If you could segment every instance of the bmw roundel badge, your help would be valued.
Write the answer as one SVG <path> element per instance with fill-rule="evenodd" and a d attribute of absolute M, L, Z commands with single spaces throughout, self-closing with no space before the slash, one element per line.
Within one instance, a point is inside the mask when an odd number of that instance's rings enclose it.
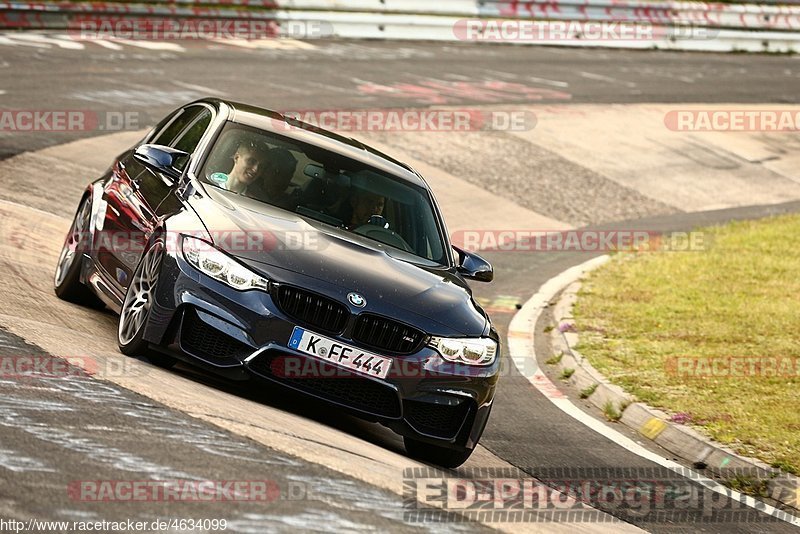
<path fill-rule="evenodd" d="M 359 294 L 352 292 L 348 294 L 348 299 L 350 303 L 357 307 L 363 308 L 366 304 L 365 298 Z"/>

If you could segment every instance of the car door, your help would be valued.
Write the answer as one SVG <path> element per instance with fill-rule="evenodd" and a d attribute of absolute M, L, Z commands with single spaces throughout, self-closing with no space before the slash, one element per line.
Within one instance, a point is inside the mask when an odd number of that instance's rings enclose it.
<path fill-rule="evenodd" d="M 173 179 L 146 166 L 135 159 L 131 150 L 118 159 L 113 166 L 110 179 L 106 182 L 103 193 L 105 211 L 99 240 L 97 260 L 109 280 L 120 294 L 124 294 L 131 276 L 144 252 L 144 248 L 158 221 L 158 215 L 165 213 L 158 208 L 165 199 L 172 197 L 176 184 Z M 196 141 L 192 147 L 192 139 L 199 141 L 210 123 L 213 115 L 209 107 L 202 105 L 192 105 L 175 112 L 173 116 L 159 132 L 155 132 L 149 142 L 153 144 L 176 147 L 191 153 L 198 146 Z"/>

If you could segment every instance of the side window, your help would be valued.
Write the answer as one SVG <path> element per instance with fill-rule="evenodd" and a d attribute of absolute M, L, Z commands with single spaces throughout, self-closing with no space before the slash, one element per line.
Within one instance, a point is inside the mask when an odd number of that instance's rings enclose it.
<path fill-rule="evenodd" d="M 195 120 L 192 124 L 188 126 L 173 144 L 174 148 L 192 154 L 195 150 L 211 121 L 212 117 L 212 112 L 206 109 Z M 175 167 L 182 171 L 185 168 L 190 158 L 186 157 L 176 162 Z"/>
<path fill-rule="evenodd" d="M 168 115 L 157 124 L 149 133 L 146 139 L 148 143 L 155 143 L 155 138 L 158 134 L 160 132 L 178 116 L 183 112 L 182 108 L 174 111 Z"/>
<path fill-rule="evenodd" d="M 179 137 L 174 144 L 174 148 L 190 153 L 194 152 L 202 137 L 211 122 L 212 116 L 212 112 L 206 109 L 195 120 Z"/>
<path fill-rule="evenodd" d="M 207 111 L 206 107 L 198 106 L 191 106 L 178 115 L 152 142 L 159 145 L 171 146 L 172 143 L 178 135 L 186 126 L 194 121 L 198 116 Z"/>

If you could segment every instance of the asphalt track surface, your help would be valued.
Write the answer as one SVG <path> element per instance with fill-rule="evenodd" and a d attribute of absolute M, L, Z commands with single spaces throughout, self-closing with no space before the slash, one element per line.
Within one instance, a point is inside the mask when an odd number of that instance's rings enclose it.
<path fill-rule="evenodd" d="M 491 81 L 528 85 L 538 90 L 541 103 L 733 102 L 744 103 L 800 103 L 798 59 L 786 56 L 574 49 L 551 47 L 487 46 L 452 43 L 314 42 L 314 49 L 243 49 L 234 46 L 187 41 L 182 52 L 125 46 L 120 50 L 109 50 L 88 42 L 83 50 L 63 49 L 44 41 L 44 49 L 16 39 L 13 46 L 0 42 L 0 97 L 4 109 L 83 109 L 142 113 L 140 124 L 151 122 L 190 99 L 208 96 L 208 90 L 276 110 L 413 107 L 441 104 L 460 105 L 488 103 L 476 92 L 448 90 L 423 94 L 385 91 L 366 95 L 355 88 L 370 83 L 389 87 L 438 81 L 448 83 Z M 1 137 L 0 158 L 77 138 L 76 134 L 32 135 L 17 133 Z M 488 104 L 509 104 L 534 101 L 528 93 Z M 107 132 L 96 130 L 87 134 L 99 135 Z"/>
<path fill-rule="evenodd" d="M 542 103 L 730 102 L 745 103 L 798 103 L 800 63 L 791 57 L 480 46 L 422 43 L 332 42 L 310 49 L 252 51 L 193 42 L 182 51 L 133 49 L 117 51 L 88 46 L 83 50 L 0 45 L 0 106 L 4 109 L 81 109 L 140 112 L 141 128 L 183 102 L 213 93 L 277 109 L 312 109 L 487 104 L 478 93 L 362 92 L 353 88 L 370 84 L 392 87 L 429 80 L 447 82 L 503 80 L 536 88 Z M 281 487 L 315 488 L 318 499 L 282 500 L 280 509 L 254 511 L 242 505 L 204 505 L 202 517 L 228 517 L 239 531 L 315 525 L 319 528 L 450 529 L 455 525 L 404 525 L 397 497 L 325 469 L 287 457 L 101 381 L 77 378 L 66 381 L 35 379 L 23 384 L 1 380 L 3 413 L 0 446 L 0 515 L 7 517 L 118 518 L 137 515 L 124 506 L 76 506 L 63 491 L 64 484 L 79 479 L 115 479 L 128 472 L 183 479 L 269 478 Z M 490 422 L 481 444 L 507 462 L 535 474 L 558 468 L 648 469 L 654 466 L 565 416 L 510 367 L 510 374 L 502 379 Z M 498 295 L 524 302 L 543 282 L 568 267 L 589 259 L 588 254 L 488 254 L 499 275 L 492 285 L 475 285 L 476 296 L 490 299 Z M 240 394 L 355 434 L 379 447 L 398 448 L 394 437 L 288 396 L 244 391 Z M 797 204 L 692 213 L 665 214 L 628 223 L 634 227 L 664 230 L 690 229 L 698 225 L 800 210 Z M 787 531 L 792 527 L 756 515 L 745 521 L 720 518 L 706 522 L 699 511 L 682 521 L 630 521 L 652 532 L 696 531 L 719 532 Z M 0 158 L 106 132 L 97 130 L 66 134 L 0 133 Z M 185 504 L 155 503 L 142 517 L 183 517 L 198 509 Z M 197 383 L 198 395 L 207 387 L 231 391 L 232 386 L 214 378 L 179 369 Z M 36 350 L 8 333 L 0 339 L 3 351 Z M 490 102 L 497 107 L 531 101 L 532 92 Z M 498 311 L 492 318 L 503 335 L 512 314 Z M 25 410 L 34 406 L 38 417 L 26 419 Z M 31 458 L 20 457 L 15 451 L 32 451 Z M 3 184 L 22 177 L 2 176 Z"/>

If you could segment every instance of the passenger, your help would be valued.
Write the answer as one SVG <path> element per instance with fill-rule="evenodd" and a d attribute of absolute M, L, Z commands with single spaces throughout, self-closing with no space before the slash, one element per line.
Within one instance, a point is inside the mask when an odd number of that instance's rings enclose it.
<path fill-rule="evenodd" d="M 255 182 L 264 166 L 268 152 L 267 146 L 253 141 L 245 141 L 239 145 L 233 157 L 233 169 L 228 173 L 216 172 L 210 175 L 209 179 L 221 187 L 235 193 L 246 194 L 249 187 Z"/>

